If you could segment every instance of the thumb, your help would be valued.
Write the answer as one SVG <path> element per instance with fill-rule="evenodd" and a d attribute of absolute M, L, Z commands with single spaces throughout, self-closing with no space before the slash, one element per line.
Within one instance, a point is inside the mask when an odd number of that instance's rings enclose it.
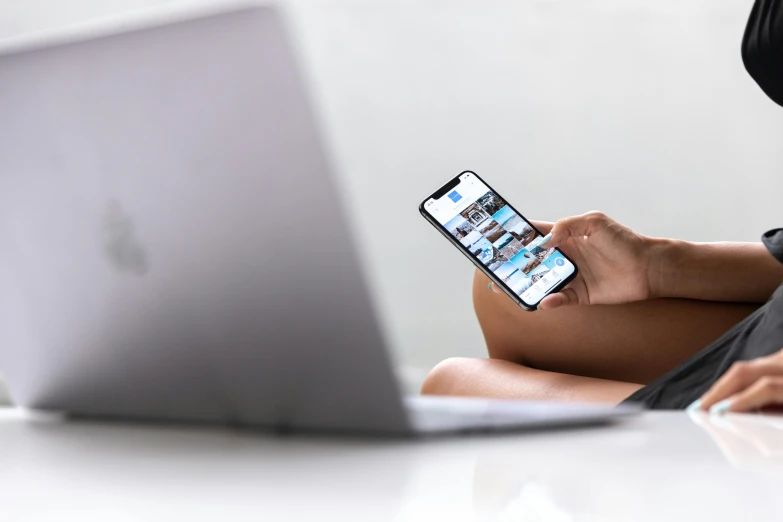
<path fill-rule="evenodd" d="M 575 237 L 581 237 L 588 236 L 607 226 L 611 220 L 603 213 L 597 211 L 593 211 L 581 215 L 564 218 L 556 222 L 551 231 L 552 236 L 548 243 L 553 247 L 559 246 L 569 239 Z"/>
<path fill-rule="evenodd" d="M 579 303 L 578 297 L 574 289 L 566 288 L 557 293 L 551 294 L 542 299 L 538 306 L 538 310 L 549 310 L 565 306 L 574 305 L 578 305 Z"/>
<path fill-rule="evenodd" d="M 498 294 L 504 294 L 503 290 L 491 281 L 488 285 L 488 289 Z"/>

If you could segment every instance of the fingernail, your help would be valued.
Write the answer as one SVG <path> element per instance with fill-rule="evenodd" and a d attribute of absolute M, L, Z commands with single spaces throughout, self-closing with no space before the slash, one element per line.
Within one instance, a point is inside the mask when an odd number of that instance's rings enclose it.
<path fill-rule="evenodd" d="M 702 401 L 701 399 L 698 399 L 692 403 L 686 408 L 686 412 L 693 412 L 697 411 L 701 409 Z"/>
<path fill-rule="evenodd" d="M 731 401 L 727 399 L 719 402 L 713 406 L 709 409 L 710 414 L 721 415 L 726 413 L 729 409 L 731 405 Z"/>
<path fill-rule="evenodd" d="M 549 234 L 545 235 L 539 243 L 539 246 L 544 244 L 548 242 L 552 239 L 552 233 L 550 232 Z"/>
<path fill-rule="evenodd" d="M 494 283 L 490 282 L 487 287 L 489 291 L 490 290 L 491 291 L 492 290 L 492 286 L 493 284 Z"/>

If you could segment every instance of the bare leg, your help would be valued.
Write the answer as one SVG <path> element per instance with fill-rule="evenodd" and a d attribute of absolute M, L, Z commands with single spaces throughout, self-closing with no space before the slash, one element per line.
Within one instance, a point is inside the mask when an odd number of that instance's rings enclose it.
<path fill-rule="evenodd" d="M 491 358 L 515 363 L 535 369 L 617 381 L 645 384 L 655 379 L 704 347 L 757 308 L 753 305 L 670 299 L 664 299 L 612 306 L 574 306 L 545 311 L 525 312 L 506 296 L 488 290 L 489 279 L 477 270 L 473 290 L 474 305 Z M 524 372 L 517 372 L 520 378 Z"/>
<path fill-rule="evenodd" d="M 422 394 L 439 395 L 474 396 L 508 399 L 514 399 L 592 402 L 603 402 L 617 404 L 641 387 L 642 385 L 558 373 L 528 368 L 518 364 L 500 360 L 484 359 L 452 358 L 440 363 L 430 372 L 422 388 Z"/>

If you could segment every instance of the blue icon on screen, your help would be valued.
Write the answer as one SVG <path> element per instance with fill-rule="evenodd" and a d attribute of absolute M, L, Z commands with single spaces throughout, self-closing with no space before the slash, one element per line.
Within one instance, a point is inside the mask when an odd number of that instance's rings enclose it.
<path fill-rule="evenodd" d="M 564 259 L 560 258 L 559 258 L 555 260 L 555 263 L 559 266 L 563 266 L 565 263 Z"/>
<path fill-rule="evenodd" d="M 462 196 L 455 190 L 448 194 L 448 197 L 455 203 L 462 199 Z"/>

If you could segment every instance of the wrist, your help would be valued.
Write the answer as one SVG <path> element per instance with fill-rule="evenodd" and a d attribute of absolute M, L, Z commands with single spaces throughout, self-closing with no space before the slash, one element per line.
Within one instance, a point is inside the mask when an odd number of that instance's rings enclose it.
<path fill-rule="evenodd" d="M 683 263 L 687 258 L 692 245 L 686 241 L 664 238 L 645 238 L 647 245 L 647 252 L 648 282 L 650 298 L 679 297 L 677 289 Z"/>

